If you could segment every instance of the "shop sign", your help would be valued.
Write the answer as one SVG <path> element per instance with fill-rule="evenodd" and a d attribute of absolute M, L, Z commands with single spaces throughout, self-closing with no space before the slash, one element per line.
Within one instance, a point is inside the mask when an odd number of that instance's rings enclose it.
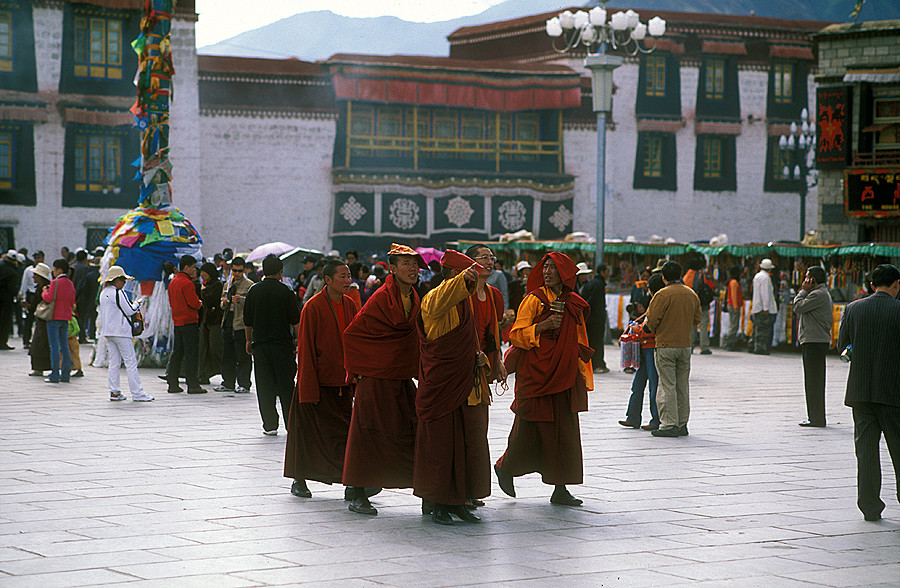
<path fill-rule="evenodd" d="M 847 216 L 856 217 L 900 217 L 900 168 L 851 168 L 844 171 L 844 192 L 845 212 Z"/>

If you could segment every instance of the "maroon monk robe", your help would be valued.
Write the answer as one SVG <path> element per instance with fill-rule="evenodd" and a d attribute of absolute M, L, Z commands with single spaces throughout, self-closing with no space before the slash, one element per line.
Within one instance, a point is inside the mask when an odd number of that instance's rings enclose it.
<path fill-rule="evenodd" d="M 353 392 L 348 380 L 343 360 L 344 354 L 342 333 L 346 325 L 359 310 L 355 300 L 343 294 L 339 307 L 335 305 L 324 290 L 312 297 L 302 309 L 298 342 L 298 377 L 288 421 L 284 474 L 287 478 L 311 480 L 327 483 L 340 483 L 351 417 Z M 342 309 L 340 314 L 336 312 L 336 308 Z"/>
<path fill-rule="evenodd" d="M 578 412 L 587 410 L 587 389 L 578 367 L 579 352 L 587 356 L 588 349 L 582 350 L 578 342 L 577 327 L 589 311 L 587 303 L 577 294 L 569 292 L 561 295 L 567 297 L 562 324 L 555 332 L 547 331 L 540 334 L 540 346 L 527 350 L 521 350 L 516 373 L 515 399 L 511 408 L 516 414 L 505 454 L 496 462 L 500 469 L 514 477 L 536 472 L 541 473 L 543 483 L 551 485 L 578 484 L 583 483 L 583 463 Z M 534 325 L 550 317 L 550 306 L 540 290 L 531 292 L 544 302 L 542 311 L 533 321 Z"/>
<path fill-rule="evenodd" d="M 463 300 L 450 312 L 457 312 L 460 319 L 459 325 L 447 333 L 433 340 L 427 340 L 421 315 L 418 322 L 420 341 L 420 371 L 416 407 L 419 420 L 416 443 L 414 495 L 438 504 L 461 505 L 469 498 L 482 498 L 490 495 L 490 460 L 487 439 L 487 404 L 469 406 L 468 402 L 476 377 L 476 353 L 478 349 L 478 337 L 469 300 Z"/>
<path fill-rule="evenodd" d="M 382 286 L 369 299 L 344 332 L 344 358 L 347 371 L 358 377 L 344 463 L 343 482 L 346 486 L 396 488 L 412 487 L 415 435 L 416 437 L 415 386 L 411 379 L 417 376 L 419 363 L 418 336 L 415 325 L 420 306 L 416 290 L 411 290 L 411 311 L 408 316 L 403 308 L 400 292 L 393 275 L 389 275 Z"/>

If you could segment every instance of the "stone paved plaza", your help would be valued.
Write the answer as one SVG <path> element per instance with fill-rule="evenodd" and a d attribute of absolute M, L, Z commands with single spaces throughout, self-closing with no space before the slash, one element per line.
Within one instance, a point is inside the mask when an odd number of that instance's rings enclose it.
<path fill-rule="evenodd" d="M 62 587 L 127 583 L 136 586 L 255 586 L 313 584 L 317 586 L 693 586 L 900 586 L 900 507 L 886 449 L 883 445 L 885 519 L 866 523 L 855 505 L 856 488 L 850 411 L 841 404 L 847 369 L 834 355 L 828 358 L 828 428 L 816 430 L 796 426 L 805 416 L 799 353 L 776 353 L 769 357 L 719 351 L 693 359 L 690 437 L 667 439 L 620 427 L 629 394 L 630 376 L 618 371 L 598 377 L 589 412 L 581 417 L 586 483 L 571 490 L 586 501 L 581 509 L 549 505 L 549 491 L 535 475 L 517 479 L 518 499 L 507 498 L 496 486 L 480 513 L 483 523 L 439 527 L 420 514 L 420 502 L 407 490 L 387 490 L 372 500 L 380 515 L 371 518 L 348 512 L 341 488 L 310 483 L 313 499 L 293 498 L 282 472 L 285 435 L 263 437 L 254 395 L 167 395 L 159 370 L 141 370 L 144 385 L 157 399 L 153 403 L 109 402 L 105 370 L 86 367 L 86 376 L 67 385 L 51 385 L 28 375 L 28 356 L 20 349 L 0 354 L 0 586 Z M 494 400 L 489 441 L 494 459 L 502 452 L 511 422 L 511 392 Z M 617 349 L 607 346 L 607 358 L 617 362 Z"/>

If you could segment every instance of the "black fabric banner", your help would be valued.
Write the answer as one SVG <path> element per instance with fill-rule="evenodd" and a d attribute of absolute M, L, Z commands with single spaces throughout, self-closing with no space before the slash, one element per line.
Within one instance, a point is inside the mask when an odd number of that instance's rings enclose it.
<path fill-rule="evenodd" d="M 817 136 L 816 155 L 817 169 L 841 169 L 850 163 L 851 127 L 852 110 L 851 105 L 852 94 L 850 86 L 835 88 L 817 88 L 816 117 L 816 132 Z"/>
<path fill-rule="evenodd" d="M 374 194 L 361 192 L 338 192 L 335 197 L 335 202 L 333 226 L 333 234 L 352 233 L 375 233 L 374 212 Z"/>

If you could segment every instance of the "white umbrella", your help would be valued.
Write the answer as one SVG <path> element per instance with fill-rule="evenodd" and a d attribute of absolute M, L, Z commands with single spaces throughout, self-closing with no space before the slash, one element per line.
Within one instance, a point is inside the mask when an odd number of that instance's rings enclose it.
<path fill-rule="evenodd" d="M 270 254 L 280 255 L 294 250 L 295 246 L 282 242 L 273 242 L 257 246 L 245 259 L 245 261 L 250 262 L 261 260 Z"/>

